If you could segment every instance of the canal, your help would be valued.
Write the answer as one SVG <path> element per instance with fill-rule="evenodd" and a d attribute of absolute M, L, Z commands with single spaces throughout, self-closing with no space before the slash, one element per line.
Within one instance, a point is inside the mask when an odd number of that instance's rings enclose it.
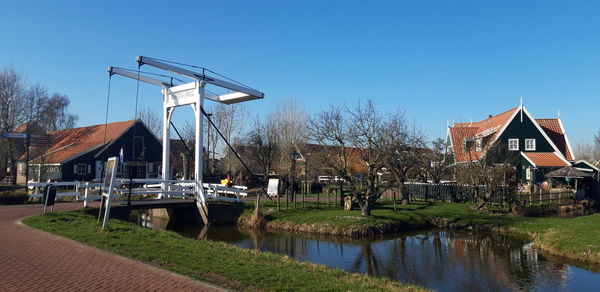
<path fill-rule="evenodd" d="M 597 291 L 600 280 L 600 267 L 575 265 L 559 258 L 547 257 L 538 252 L 532 244 L 512 237 L 489 233 L 480 233 L 461 231 L 438 230 L 399 234 L 393 236 L 358 240 L 335 237 L 310 237 L 293 234 L 262 232 L 230 226 L 212 226 L 208 228 L 201 226 L 171 227 L 166 217 L 156 215 L 158 210 L 148 210 L 131 215 L 131 219 L 148 228 L 170 230 L 191 238 L 226 242 L 239 247 L 286 255 L 301 261 L 322 264 L 351 272 L 389 278 L 401 282 L 421 285 L 439 291 Z"/>

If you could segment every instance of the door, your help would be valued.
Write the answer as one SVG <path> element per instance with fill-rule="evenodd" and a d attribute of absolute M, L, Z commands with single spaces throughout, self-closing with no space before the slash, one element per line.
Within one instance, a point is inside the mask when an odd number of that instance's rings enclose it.
<path fill-rule="evenodd" d="M 101 181 L 102 167 L 102 162 L 97 160 L 96 162 L 95 160 L 95 181 Z"/>

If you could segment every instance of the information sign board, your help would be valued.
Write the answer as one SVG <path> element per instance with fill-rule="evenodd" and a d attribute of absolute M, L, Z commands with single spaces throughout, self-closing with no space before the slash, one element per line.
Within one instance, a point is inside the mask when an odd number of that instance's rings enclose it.
<path fill-rule="evenodd" d="M 279 179 L 269 179 L 268 183 L 267 194 L 270 196 L 278 196 L 279 186 Z"/>

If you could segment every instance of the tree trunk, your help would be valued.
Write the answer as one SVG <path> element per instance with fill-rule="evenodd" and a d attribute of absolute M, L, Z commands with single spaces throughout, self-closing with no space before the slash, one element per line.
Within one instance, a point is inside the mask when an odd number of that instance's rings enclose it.
<path fill-rule="evenodd" d="M 371 207 L 370 200 L 366 199 L 364 203 L 360 204 L 359 203 L 361 210 L 361 215 L 366 217 L 371 216 Z"/>
<path fill-rule="evenodd" d="M 260 214 L 260 198 L 261 194 L 259 192 L 256 197 L 255 206 L 254 215 L 257 216 Z"/>
<path fill-rule="evenodd" d="M 404 182 L 404 179 L 402 178 L 399 183 L 401 183 L 400 184 L 399 188 L 402 200 L 402 205 L 408 205 L 410 200 L 409 194 L 408 193 L 407 188 Z"/>
<path fill-rule="evenodd" d="M 339 196 L 340 202 L 340 206 L 342 206 L 343 208 L 344 204 L 343 187 L 343 182 L 340 178 L 339 185 L 339 192 L 340 198 Z"/>
<path fill-rule="evenodd" d="M 476 206 L 476 210 L 480 210 L 485 208 L 483 207 L 487 207 L 487 205 L 490 199 L 491 199 L 492 193 L 488 191 L 486 191 L 484 195 L 477 204 Z"/>

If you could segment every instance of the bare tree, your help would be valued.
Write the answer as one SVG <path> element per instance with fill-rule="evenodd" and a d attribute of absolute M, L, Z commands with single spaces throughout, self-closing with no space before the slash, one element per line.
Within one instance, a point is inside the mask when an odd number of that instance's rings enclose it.
<path fill-rule="evenodd" d="M 263 183 L 267 184 L 268 175 L 275 165 L 279 150 L 279 141 L 275 123 L 273 119 L 266 119 L 265 121 L 261 121 L 257 118 L 252 129 L 250 131 L 247 136 L 247 140 L 245 144 L 246 152 L 259 167 L 263 173 Z M 260 210 L 260 198 L 261 194 L 259 193 L 256 197 L 255 208 L 251 223 L 256 227 L 263 225 L 262 216 Z"/>
<path fill-rule="evenodd" d="M 44 109 L 44 114 L 41 118 L 41 123 L 46 126 L 48 131 L 55 131 L 64 129 L 73 128 L 78 119 L 76 115 L 69 113 L 67 110 L 70 104 L 69 98 L 65 95 L 57 93 L 54 93 L 47 101 L 46 105 Z"/>
<path fill-rule="evenodd" d="M 379 173 L 385 164 L 382 148 L 382 131 L 384 116 L 376 110 L 373 102 L 369 100 L 364 103 L 359 102 L 356 107 L 349 109 L 343 106 L 331 106 L 315 115 L 310 121 L 310 137 L 316 142 L 325 146 L 319 156 L 323 164 L 328 165 L 334 174 L 342 178 L 347 184 L 348 194 L 360 205 L 362 216 L 370 216 L 373 203 L 382 195 L 384 186 L 379 183 Z M 365 178 L 367 184 L 366 188 L 362 187 L 357 180 L 357 175 Z"/>
<path fill-rule="evenodd" d="M 216 126 L 230 143 L 244 131 L 245 125 L 245 121 L 247 114 L 246 108 L 242 105 L 238 104 L 227 105 L 223 104 L 218 104 L 214 110 L 214 120 Z M 226 172 L 231 171 L 234 166 L 236 158 L 232 155 L 231 151 L 220 137 L 216 135 L 215 139 L 210 139 L 218 143 L 213 146 L 217 149 L 221 149 L 225 159 L 224 171 Z M 220 150 L 212 151 L 213 153 L 219 151 Z"/>
<path fill-rule="evenodd" d="M 162 137 L 162 133 L 163 123 L 162 117 L 148 106 L 141 108 L 138 113 L 138 119 L 141 119 L 151 132 L 158 137 Z"/>
<path fill-rule="evenodd" d="M 69 98 L 65 95 L 55 93 L 50 97 L 46 88 L 39 84 L 28 86 L 23 75 L 10 67 L 5 67 L 0 74 L 0 132 L 10 132 L 14 130 L 23 123 L 36 124 L 48 131 L 53 131 L 73 127 L 77 120 L 77 116 L 68 112 L 68 107 L 70 103 Z M 11 139 L 0 138 L 0 176 L 6 174 L 5 171 L 9 166 L 12 174 L 16 173 L 16 160 L 24 149 L 14 146 L 21 145 L 21 141 L 15 141 Z M 16 176 L 14 174 L 12 184 L 16 182 Z"/>
<path fill-rule="evenodd" d="M 314 156 L 323 165 L 331 172 L 329 173 L 344 179 L 340 181 L 340 194 L 342 193 L 343 185 L 343 181 L 347 179 L 353 182 L 352 170 L 350 162 L 351 156 L 351 148 L 349 139 L 350 135 L 350 124 L 345 107 L 341 106 L 329 106 L 329 108 L 322 110 L 310 118 L 309 127 L 309 134 L 312 140 L 320 145 L 324 145 L 323 150 Z"/>
<path fill-rule="evenodd" d="M 496 143 L 487 147 L 485 154 L 478 157 L 475 153 L 475 146 L 465 149 L 469 155 L 468 162 L 457 165 L 459 171 L 457 177 L 458 181 L 472 186 L 479 201 L 476 206 L 478 210 L 486 208 L 494 195 L 499 195 L 514 211 L 517 203 L 515 199 L 516 179 L 516 170 L 514 164 L 516 158 L 502 149 L 507 149 L 506 145 L 501 143 Z"/>
<path fill-rule="evenodd" d="M 290 162 L 289 158 L 286 154 L 297 150 L 298 146 L 303 143 L 306 139 L 307 116 L 303 108 L 299 106 L 295 99 L 286 99 L 281 101 L 275 111 L 269 114 L 268 116 L 274 120 L 281 148 L 279 160 L 280 169 L 283 173 L 291 168 L 288 167 Z"/>
<path fill-rule="evenodd" d="M 351 126 L 349 130 L 349 136 L 352 146 L 356 148 L 361 160 L 366 166 L 365 176 L 367 184 L 366 189 L 357 187 L 356 184 L 351 184 L 352 188 L 351 192 L 361 208 L 361 212 L 363 216 L 370 216 L 373 205 L 381 196 L 385 187 L 380 184 L 378 175 L 385 165 L 386 160 L 384 148 L 384 139 L 383 124 L 384 118 L 381 113 L 376 110 L 372 100 L 368 100 L 364 103 L 359 102 L 355 108 L 349 111 L 351 118 Z"/>
<path fill-rule="evenodd" d="M 424 150 L 421 156 L 422 160 L 420 164 L 422 171 L 426 180 L 430 179 L 434 183 L 439 183 L 445 176 L 449 174 L 450 169 L 453 162 L 452 156 L 446 151 L 446 144 L 444 140 L 439 138 L 431 142 L 431 147 Z"/>
<path fill-rule="evenodd" d="M 68 108 L 70 104 L 70 100 L 66 95 L 55 93 L 51 96 L 46 88 L 40 84 L 36 84 L 29 87 L 26 91 L 24 96 L 26 107 L 23 114 L 27 122 L 35 123 L 48 132 L 66 129 L 75 127 L 75 124 L 78 119 L 77 115 L 68 112 Z"/>
<path fill-rule="evenodd" d="M 600 148 L 600 130 L 598 130 L 594 138 L 594 142 L 596 147 L 599 148 Z"/>
<path fill-rule="evenodd" d="M 26 86 L 24 78 L 22 74 L 17 72 L 11 67 L 6 67 L 0 74 L 0 133 L 10 132 L 20 124 L 27 121 L 27 117 L 26 112 L 28 103 Z M 0 175 L 6 175 L 5 169 L 10 168 L 13 174 L 16 172 L 16 155 L 14 146 L 15 142 L 12 139 L 0 138 L 0 146 L 2 158 L 0 168 Z M 16 181 L 16 176 L 13 175 L 12 179 L 13 185 Z"/>
<path fill-rule="evenodd" d="M 244 145 L 246 149 L 244 152 L 258 167 L 263 174 L 263 182 L 266 183 L 270 172 L 275 168 L 280 149 L 280 143 L 275 121 L 271 118 L 268 118 L 262 121 L 257 118 L 252 128 L 247 135 Z"/>
<path fill-rule="evenodd" d="M 425 146 L 425 136 L 422 130 L 417 126 L 408 122 L 405 117 L 405 113 L 398 108 L 389 118 L 384 128 L 384 137 L 383 141 L 385 154 L 386 168 L 395 180 L 395 182 L 399 189 L 402 199 L 402 204 L 406 206 L 409 202 L 409 195 L 407 191 L 405 183 L 408 178 L 408 174 L 411 169 L 418 168 L 422 162 L 422 157 Z"/>
<path fill-rule="evenodd" d="M 577 159 L 581 159 L 593 162 L 597 160 L 600 160 L 600 146 L 598 146 L 594 144 L 586 142 L 581 142 L 575 145 L 574 154 Z"/>

